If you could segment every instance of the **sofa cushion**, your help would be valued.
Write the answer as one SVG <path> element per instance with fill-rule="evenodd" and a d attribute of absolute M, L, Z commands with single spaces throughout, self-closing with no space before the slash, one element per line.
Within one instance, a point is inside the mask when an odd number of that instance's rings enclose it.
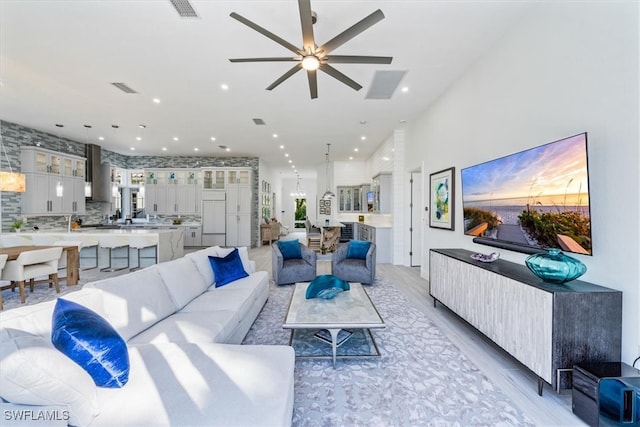
<path fill-rule="evenodd" d="M 185 257 L 191 260 L 195 264 L 197 269 L 209 286 L 214 285 L 215 279 L 213 270 L 209 261 L 208 256 L 224 256 L 229 254 L 234 248 L 220 248 L 218 245 L 187 254 Z M 248 249 L 245 247 L 237 247 L 245 271 L 250 274 L 254 272 L 253 263 L 249 260 Z"/>
<path fill-rule="evenodd" d="M 192 261 L 184 257 L 171 261 L 157 264 L 158 271 L 164 282 L 178 310 L 184 306 L 207 289 L 209 285 L 198 271 L 196 267 Z"/>
<path fill-rule="evenodd" d="M 3 399 L 11 403 L 31 405 L 66 405 L 69 409 L 69 424 L 76 426 L 87 426 L 98 415 L 99 409 L 96 397 L 96 386 L 87 372 L 51 345 L 48 339 L 6 327 L 3 331 L 3 340 L 0 346 L 0 394 Z"/>
<path fill-rule="evenodd" d="M 224 343 L 235 329 L 239 321 L 238 312 L 231 310 L 218 310 L 203 312 L 179 312 L 159 322 L 131 339 L 128 344 L 133 345 L 168 343 L 198 343 L 217 342 Z"/>
<path fill-rule="evenodd" d="M 89 373 L 96 385 L 102 387 L 119 388 L 125 385 L 128 379 L 129 371 L 129 362 L 126 344 L 123 340 L 108 322 L 91 310 L 74 302 L 59 298 L 54 309 L 52 320 L 52 332 L 51 341 L 55 347 Z"/>
<path fill-rule="evenodd" d="M 345 257 L 353 259 L 366 259 L 367 253 L 369 250 L 371 244 L 372 243 L 368 241 L 352 240 L 348 243 L 347 255 Z"/>
<path fill-rule="evenodd" d="M 127 340 L 175 312 L 175 305 L 159 273 L 156 265 L 147 268 L 123 275 L 87 284 L 85 287 L 100 289 L 103 293 L 104 308 L 107 312 L 110 322 L 126 342 Z"/>
<path fill-rule="evenodd" d="M 182 344 L 166 343 L 130 347 L 131 373 L 129 383 L 122 389 L 97 389 L 98 399 L 101 405 L 101 414 L 94 420 L 92 427 L 121 425 L 158 426 L 178 425 L 191 426 L 290 426 L 293 406 L 294 356 L 292 348 L 287 346 L 276 346 L 230 345 L 211 343 L 197 344 Z"/>
<path fill-rule="evenodd" d="M 210 256 L 208 257 L 215 276 L 215 286 L 220 287 L 239 279 L 240 279 L 249 275 L 243 267 L 237 248 L 235 248 L 228 254 L 224 256 Z"/>
<path fill-rule="evenodd" d="M 298 259 L 302 259 L 302 255 L 299 240 L 287 240 L 285 241 L 278 241 L 277 244 L 279 249 L 283 256 L 283 260 Z"/>

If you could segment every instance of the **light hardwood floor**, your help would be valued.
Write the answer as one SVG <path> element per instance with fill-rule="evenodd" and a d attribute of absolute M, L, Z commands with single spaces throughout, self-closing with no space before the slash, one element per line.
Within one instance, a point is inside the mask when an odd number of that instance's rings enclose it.
<path fill-rule="evenodd" d="M 419 267 L 396 266 L 391 264 L 377 264 L 377 272 L 395 284 L 415 306 L 427 316 L 480 370 L 486 376 L 498 387 L 538 426 L 582 426 L 586 425 L 571 412 L 571 390 L 562 390 L 558 393 L 545 383 L 542 397 L 537 394 L 537 377 L 516 360 L 445 307 L 439 304 L 434 308 L 432 299 L 428 294 L 428 282 L 420 277 Z M 257 268 L 271 272 L 271 250 L 269 246 L 250 249 L 251 258 L 255 260 Z"/>

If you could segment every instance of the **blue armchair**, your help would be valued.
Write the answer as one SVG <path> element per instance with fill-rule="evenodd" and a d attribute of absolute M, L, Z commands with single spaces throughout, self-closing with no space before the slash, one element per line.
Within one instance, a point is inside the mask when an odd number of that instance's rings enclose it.
<path fill-rule="evenodd" d="M 279 247 L 278 243 L 271 244 L 272 250 L 272 271 L 274 280 L 276 285 L 289 284 L 300 282 L 309 282 L 316 278 L 316 267 L 317 253 L 305 246 L 299 243 L 302 258 L 290 259 L 285 259 Z"/>
<path fill-rule="evenodd" d="M 363 259 L 359 258 L 348 258 L 349 243 L 341 243 L 333 254 L 332 259 L 332 274 L 345 281 L 350 282 L 359 282 L 365 284 L 372 284 L 375 278 L 376 258 L 376 247 L 375 243 L 371 243 Z"/>

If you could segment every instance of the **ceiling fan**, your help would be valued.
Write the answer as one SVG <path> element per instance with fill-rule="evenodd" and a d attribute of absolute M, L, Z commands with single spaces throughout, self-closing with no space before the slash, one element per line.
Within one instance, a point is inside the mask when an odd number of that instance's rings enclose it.
<path fill-rule="evenodd" d="M 235 19 L 267 37 L 296 54 L 296 57 L 278 57 L 230 59 L 231 62 L 297 62 L 294 66 L 265 89 L 272 90 L 301 69 L 307 70 L 311 99 L 318 98 L 317 79 L 317 70 L 322 71 L 356 90 L 360 90 L 363 87 L 329 64 L 332 63 L 369 64 L 390 64 L 393 58 L 380 56 L 329 55 L 331 52 L 375 24 L 385 18 L 381 10 L 377 10 L 325 43 L 319 46 L 315 42 L 313 28 L 315 21 L 315 14 L 311 9 L 310 0 L 298 0 L 302 31 L 303 45 L 301 49 L 255 23 L 234 12 L 229 15 Z"/>

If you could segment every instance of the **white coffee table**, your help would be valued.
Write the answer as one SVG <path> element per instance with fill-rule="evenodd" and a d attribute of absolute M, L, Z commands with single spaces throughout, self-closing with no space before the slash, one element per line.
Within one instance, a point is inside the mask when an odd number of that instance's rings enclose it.
<path fill-rule="evenodd" d="M 350 283 L 350 290 L 341 293 L 332 299 L 313 298 L 306 300 L 305 295 L 309 283 L 296 283 L 285 319 L 283 328 L 292 330 L 291 340 L 295 329 L 326 329 L 330 332 L 332 340 L 332 358 L 334 368 L 336 363 L 337 343 L 337 337 L 340 329 L 364 329 L 369 332 L 376 352 L 375 356 L 381 356 L 370 329 L 386 328 L 386 325 L 365 291 L 361 283 Z"/>

